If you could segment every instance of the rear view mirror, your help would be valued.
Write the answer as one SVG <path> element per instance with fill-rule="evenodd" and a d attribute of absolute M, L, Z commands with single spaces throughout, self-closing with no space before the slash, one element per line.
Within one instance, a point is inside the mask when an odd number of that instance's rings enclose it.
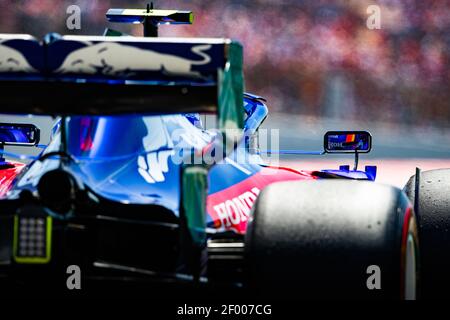
<path fill-rule="evenodd" d="M 22 124 L 4 123 L 0 123 L 0 145 L 26 146 L 34 146 L 38 144 L 40 139 L 40 131 L 35 125 L 31 124 Z"/>
<path fill-rule="evenodd" d="M 372 138 L 369 132 L 363 131 L 330 131 L 325 134 L 324 139 L 324 151 L 327 153 L 366 153 L 370 152 L 372 144 Z"/>

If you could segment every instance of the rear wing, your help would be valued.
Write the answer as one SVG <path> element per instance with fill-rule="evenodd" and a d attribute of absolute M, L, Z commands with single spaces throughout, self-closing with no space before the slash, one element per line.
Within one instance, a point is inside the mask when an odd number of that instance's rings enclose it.
<path fill-rule="evenodd" d="M 0 35 L 0 113 L 48 114 L 65 116 L 74 114 L 89 115 L 102 115 L 127 113 L 160 114 L 194 112 L 218 113 L 218 127 L 224 135 L 225 141 L 218 134 L 212 144 L 229 153 L 237 148 L 236 138 L 242 138 L 242 130 L 225 130 L 243 128 L 244 109 L 243 104 L 244 83 L 243 76 L 243 53 L 241 44 L 227 39 L 179 39 L 157 38 L 63 36 L 49 34 L 42 43 L 27 35 Z M 181 181 L 183 193 L 180 208 L 180 217 L 184 217 L 186 222 L 181 225 L 183 243 L 179 258 L 189 265 L 194 279 L 199 279 L 201 265 L 197 253 L 206 246 L 206 203 L 208 178 L 207 171 L 213 164 L 203 158 L 203 153 L 194 152 L 193 156 L 201 158 L 199 164 L 183 164 Z M 147 10 L 111 9 L 106 16 L 112 22 L 138 22 L 144 25 L 144 36 L 156 37 L 158 25 L 162 23 L 192 23 L 192 12 L 165 10 L 153 10 L 153 6 L 147 5 Z M 61 121 L 61 153 L 66 153 L 65 121 Z M 72 161 L 69 157 L 64 161 Z"/>
<path fill-rule="evenodd" d="M 82 114 L 89 115 L 131 114 L 135 113 L 152 114 L 163 114 L 197 112 L 218 114 L 221 128 L 227 123 L 227 127 L 243 128 L 243 94 L 242 47 L 239 43 L 226 39 L 196 39 L 72 36 L 49 35 L 41 42 L 28 35 L 0 35 L 0 113 L 62 115 Z"/>

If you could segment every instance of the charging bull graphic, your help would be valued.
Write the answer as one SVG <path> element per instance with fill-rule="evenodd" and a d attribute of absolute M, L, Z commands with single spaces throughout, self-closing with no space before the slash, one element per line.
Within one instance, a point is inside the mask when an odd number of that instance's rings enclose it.
<path fill-rule="evenodd" d="M 134 71 L 150 71 L 161 72 L 168 75 L 174 75 L 196 77 L 201 77 L 200 73 L 192 70 L 192 66 L 208 64 L 211 60 L 210 56 L 203 51 L 210 49 L 211 45 L 199 45 L 191 48 L 192 52 L 203 58 L 202 60 L 189 60 L 175 55 L 165 54 L 116 43 L 105 42 L 91 45 L 73 52 L 68 55 L 61 66 L 56 71 L 56 73 L 74 73 L 101 74 L 109 76 L 121 76 L 128 75 Z"/>
<path fill-rule="evenodd" d="M 21 52 L 8 46 L 4 45 L 0 42 L 0 72 L 37 72 L 28 62 Z"/>

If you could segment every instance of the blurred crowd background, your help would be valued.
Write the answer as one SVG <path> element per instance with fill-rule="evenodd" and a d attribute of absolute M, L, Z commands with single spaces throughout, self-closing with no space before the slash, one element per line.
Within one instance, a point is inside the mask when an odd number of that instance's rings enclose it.
<path fill-rule="evenodd" d="M 423 127 L 450 128 L 450 0 L 343 0 L 339 1 L 311 0 L 195 0 L 189 1 L 159 0 L 154 2 L 156 8 L 194 10 L 195 20 L 193 26 L 161 26 L 160 36 L 199 36 L 230 37 L 240 41 L 245 48 L 246 89 L 269 99 L 270 110 L 315 118 L 323 117 L 361 121 L 379 121 L 394 126 L 399 123 Z M 0 0 L 0 32 L 30 33 L 39 37 L 51 31 L 67 34 L 101 34 L 106 26 L 136 35 L 142 35 L 141 26 L 111 25 L 105 22 L 105 12 L 112 7 L 145 8 L 146 1 L 102 0 Z M 66 30 L 66 8 L 73 3 L 81 7 L 81 30 Z M 381 30 L 368 30 L 366 23 L 368 16 L 367 9 L 368 5 L 378 5 L 381 9 Z"/>

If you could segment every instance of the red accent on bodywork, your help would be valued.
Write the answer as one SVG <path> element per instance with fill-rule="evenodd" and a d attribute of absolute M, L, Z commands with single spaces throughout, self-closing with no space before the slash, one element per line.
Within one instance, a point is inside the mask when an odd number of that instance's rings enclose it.
<path fill-rule="evenodd" d="M 14 166 L 12 167 L 7 167 L 3 169 L 0 166 L 0 198 L 4 197 L 6 194 L 11 188 L 16 177 L 22 170 L 25 166 L 26 165 L 21 163 L 15 162 L 11 162 L 10 165 Z"/>
<path fill-rule="evenodd" d="M 81 127 L 80 148 L 82 152 L 87 152 L 91 150 L 93 145 L 92 136 L 91 138 L 93 127 L 93 123 L 92 119 L 85 117 L 87 118 L 82 118 L 80 124 Z"/>
<path fill-rule="evenodd" d="M 228 188 L 210 195 L 207 197 L 207 211 L 213 220 L 215 228 L 226 230 L 233 230 L 239 233 L 245 233 L 249 215 L 251 208 L 260 191 L 268 185 L 275 182 L 297 180 L 306 180 L 317 179 L 310 172 L 298 171 L 292 169 L 275 167 L 263 167 L 261 171 L 238 183 Z"/>

